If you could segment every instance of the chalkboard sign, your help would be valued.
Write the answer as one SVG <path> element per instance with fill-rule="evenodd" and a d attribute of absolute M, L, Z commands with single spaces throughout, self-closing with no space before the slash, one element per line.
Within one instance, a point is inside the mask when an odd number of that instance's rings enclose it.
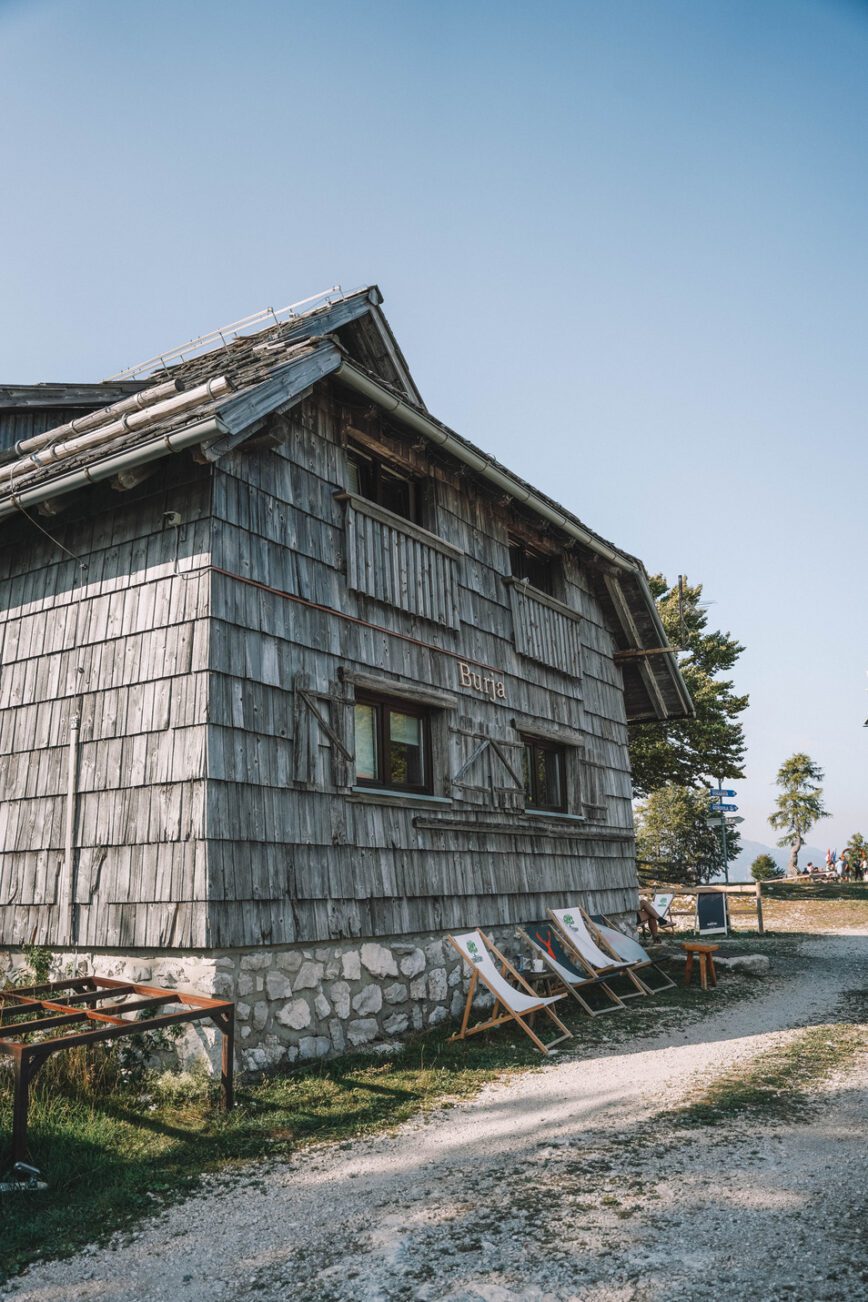
<path fill-rule="evenodd" d="M 727 934 L 727 918 L 726 897 L 725 893 L 720 892 L 698 893 L 696 904 L 696 929 L 699 935 L 720 934 Z"/>

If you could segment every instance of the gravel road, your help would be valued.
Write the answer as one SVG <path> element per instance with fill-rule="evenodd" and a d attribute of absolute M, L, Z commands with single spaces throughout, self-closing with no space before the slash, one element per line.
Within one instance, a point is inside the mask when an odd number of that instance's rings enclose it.
<path fill-rule="evenodd" d="M 63 1262 L 37 1265 L 0 1292 L 21 1302 L 266 1302 L 294 1298 L 317 1302 L 467 1299 L 476 1302 L 677 1302 L 710 1293 L 736 1299 L 868 1299 L 867 1061 L 822 1088 L 822 1107 L 808 1116 L 759 1128 L 755 1123 L 675 1134 L 655 1117 L 732 1064 L 746 1061 L 805 1026 L 830 1021 L 842 993 L 866 988 L 866 930 L 805 937 L 795 975 L 770 977 L 753 998 L 729 1004 L 710 991 L 708 1018 L 688 1026 L 649 1006 L 647 1034 L 598 1056 L 557 1058 L 543 1070 L 488 1087 L 476 1099 L 370 1140 L 306 1150 L 285 1163 L 248 1169 L 242 1178 L 211 1180 L 196 1195 L 146 1222 L 139 1230 Z"/>

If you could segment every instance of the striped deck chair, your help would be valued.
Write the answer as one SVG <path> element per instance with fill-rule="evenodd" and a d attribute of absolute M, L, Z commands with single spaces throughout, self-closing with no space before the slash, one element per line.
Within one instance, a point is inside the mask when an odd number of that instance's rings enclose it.
<path fill-rule="evenodd" d="M 604 915 L 589 915 L 589 920 L 599 937 L 618 958 L 635 964 L 634 971 L 642 973 L 641 980 L 651 993 L 658 993 L 666 989 L 675 987 L 676 983 L 652 960 L 650 956 L 638 942 L 621 931 Z M 661 980 L 649 985 L 649 976 L 652 971 Z"/>
<path fill-rule="evenodd" d="M 517 928 L 517 934 L 527 942 L 541 959 L 550 973 L 560 982 L 586 1013 L 592 1017 L 624 1007 L 622 1000 L 615 994 L 601 977 L 590 975 L 585 967 L 579 967 L 564 943 L 559 932 L 551 921 L 542 921 Z M 586 996 L 595 989 L 600 991 L 608 1002 L 601 1006 L 594 1007 Z"/>
<path fill-rule="evenodd" d="M 635 963 L 622 960 L 611 951 L 601 947 L 590 932 L 585 916 L 579 906 L 573 908 L 549 910 L 549 915 L 569 948 L 591 975 L 601 977 L 608 982 L 617 977 L 622 977 L 635 988 L 616 992 L 621 1000 L 643 996 L 647 996 L 650 992 L 635 973 Z"/>
<path fill-rule="evenodd" d="M 544 1055 L 556 1045 L 573 1035 L 553 1011 L 551 1005 L 565 997 L 561 994 L 545 997 L 538 996 L 487 936 L 478 930 L 458 935 L 449 935 L 448 939 L 465 961 L 471 971 L 470 985 L 460 1029 L 451 1039 L 462 1039 L 514 1020 Z M 473 1026 L 469 1026 L 472 1004 L 480 981 L 494 997 L 495 1003 L 491 1016 Z M 542 1010 L 562 1033 L 545 1044 L 526 1019 Z M 523 989 L 517 989 L 506 977 L 507 971 Z"/>

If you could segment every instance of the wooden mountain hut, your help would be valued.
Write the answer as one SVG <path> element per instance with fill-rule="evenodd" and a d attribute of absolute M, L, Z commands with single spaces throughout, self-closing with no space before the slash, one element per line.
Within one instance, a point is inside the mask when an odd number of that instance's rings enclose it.
<path fill-rule="evenodd" d="M 441 422 L 427 410 L 372 287 L 244 322 L 105 384 L 0 388 L 0 942 L 10 964 L 26 945 L 50 946 L 61 963 L 195 986 L 237 999 L 243 1065 L 253 1068 L 367 1043 L 439 1021 L 460 1005 L 461 968 L 442 945 L 445 930 L 481 925 L 499 932 L 580 897 L 591 909 L 617 915 L 635 909 L 636 885 L 627 722 L 685 716 L 693 708 L 656 612 L 643 566 Z"/>

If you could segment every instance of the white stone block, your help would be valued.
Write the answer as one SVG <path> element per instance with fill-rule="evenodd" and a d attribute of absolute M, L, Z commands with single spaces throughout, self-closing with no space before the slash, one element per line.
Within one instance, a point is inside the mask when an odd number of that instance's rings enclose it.
<path fill-rule="evenodd" d="M 398 969 L 394 957 L 390 951 L 382 945 L 368 942 L 361 946 L 361 961 L 364 967 L 375 977 L 398 976 Z"/>
<path fill-rule="evenodd" d="M 330 987 L 330 992 L 335 1012 L 338 1018 L 347 1019 L 350 1014 L 350 988 L 346 981 L 337 981 Z"/>
<path fill-rule="evenodd" d="M 403 975 L 408 978 L 412 978 L 417 976 L 425 970 L 426 962 L 424 951 L 418 948 L 414 948 L 411 953 L 400 960 L 400 970 Z"/>
<path fill-rule="evenodd" d="M 306 1000 L 300 998 L 285 1006 L 277 1015 L 277 1020 L 283 1025 L 296 1030 L 303 1029 L 310 1026 L 312 1018 L 310 1008 Z"/>
<path fill-rule="evenodd" d="M 386 987 L 383 993 L 387 1003 L 392 1004 L 396 1004 L 404 1002 L 408 996 L 408 988 L 405 983 L 395 982 Z"/>
<path fill-rule="evenodd" d="M 314 1007 L 317 1017 L 321 1020 L 325 1020 L 331 1013 L 331 1006 L 321 991 L 317 993 L 314 1002 Z"/>
<path fill-rule="evenodd" d="M 442 1006 L 438 1006 L 432 1010 L 428 1018 L 428 1022 L 429 1026 L 433 1027 L 448 1019 L 449 1015 L 448 1010 Z"/>
<path fill-rule="evenodd" d="M 448 991 L 446 969 L 442 967 L 436 968 L 429 972 L 427 985 L 428 989 L 428 999 L 438 1002 L 446 999 Z"/>
<path fill-rule="evenodd" d="M 392 1036 L 401 1034 L 407 1030 L 409 1023 L 409 1019 L 407 1015 L 403 1013 L 394 1013 L 384 1021 L 384 1029 L 387 1034 Z"/>
<path fill-rule="evenodd" d="M 410 983 L 410 998 L 418 1000 L 426 998 L 427 978 L 423 975 Z"/>
<path fill-rule="evenodd" d="M 377 985 L 371 983 L 352 999 L 352 1007 L 356 1013 L 363 1014 L 378 1012 L 383 1006 L 383 996 L 381 988 Z"/>
<path fill-rule="evenodd" d="M 248 995 L 254 992 L 256 988 L 256 982 L 253 974 L 245 972 L 240 974 L 236 983 L 236 992 L 238 996 L 243 996 Z"/>
<path fill-rule="evenodd" d="M 350 951 L 341 955 L 341 965 L 343 977 L 347 980 L 356 980 L 360 978 L 361 974 L 360 956 L 357 951 Z"/>
<path fill-rule="evenodd" d="M 272 969 L 265 976 L 265 990 L 269 999 L 287 999 L 292 993 L 292 984 L 288 976 L 280 971 Z"/>
<path fill-rule="evenodd" d="M 240 962 L 240 969 L 243 971 L 258 971 L 267 969 L 271 966 L 273 959 L 270 952 L 262 953 L 246 954 L 241 957 Z"/>
<path fill-rule="evenodd" d="M 236 1020 L 241 1021 L 245 1021 L 249 1018 L 251 1010 L 250 1005 L 244 1002 L 238 1002 L 235 1006 L 235 1012 Z"/>
<path fill-rule="evenodd" d="M 348 1039 L 353 1046 L 358 1046 L 371 1042 L 376 1036 L 378 1032 L 378 1024 L 374 1018 L 355 1020 L 349 1024 L 347 1032 Z"/>
<path fill-rule="evenodd" d="M 254 1030 L 262 1030 L 265 1026 L 268 1019 L 268 1004 L 264 1001 L 257 1002 L 253 1009 L 252 1025 Z"/>
<path fill-rule="evenodd" d="M 340 1053 L 344 1051 L 345 1047 L 345 1039 L 344 1030 L 341 1022 L 336 1019 L 332 1019 L 329 1023 L 329 1030 L 333 1046 L 336 1052 Z"/>
<path fill-rule="evenodd" d="M 329 1038 L 324 1036 L 308 1036 L 300 1039 L 298 1047 L 300 1058 L 305 1059 L 310 1059 L 322 1057 L 328 1054 L 332 1048 L 332 1044 Z"/>
<path fill-rule="evenodd" d="M 303 989 L 313 989 L 319 986 L 323 976 L 324 968 L 323 964 L 311 961 L 306 959 L 302 964 L 298 974 L 293 984 L 293 989 L 297 991 Z"/>
<path fill-rule="evenodd" d="M 297 951 L 282 951 L 275 954 L 275 959 L 277 966 L 283 970 L 293 974 L 299 971 L 302 964 L 302 955 Z"/>

